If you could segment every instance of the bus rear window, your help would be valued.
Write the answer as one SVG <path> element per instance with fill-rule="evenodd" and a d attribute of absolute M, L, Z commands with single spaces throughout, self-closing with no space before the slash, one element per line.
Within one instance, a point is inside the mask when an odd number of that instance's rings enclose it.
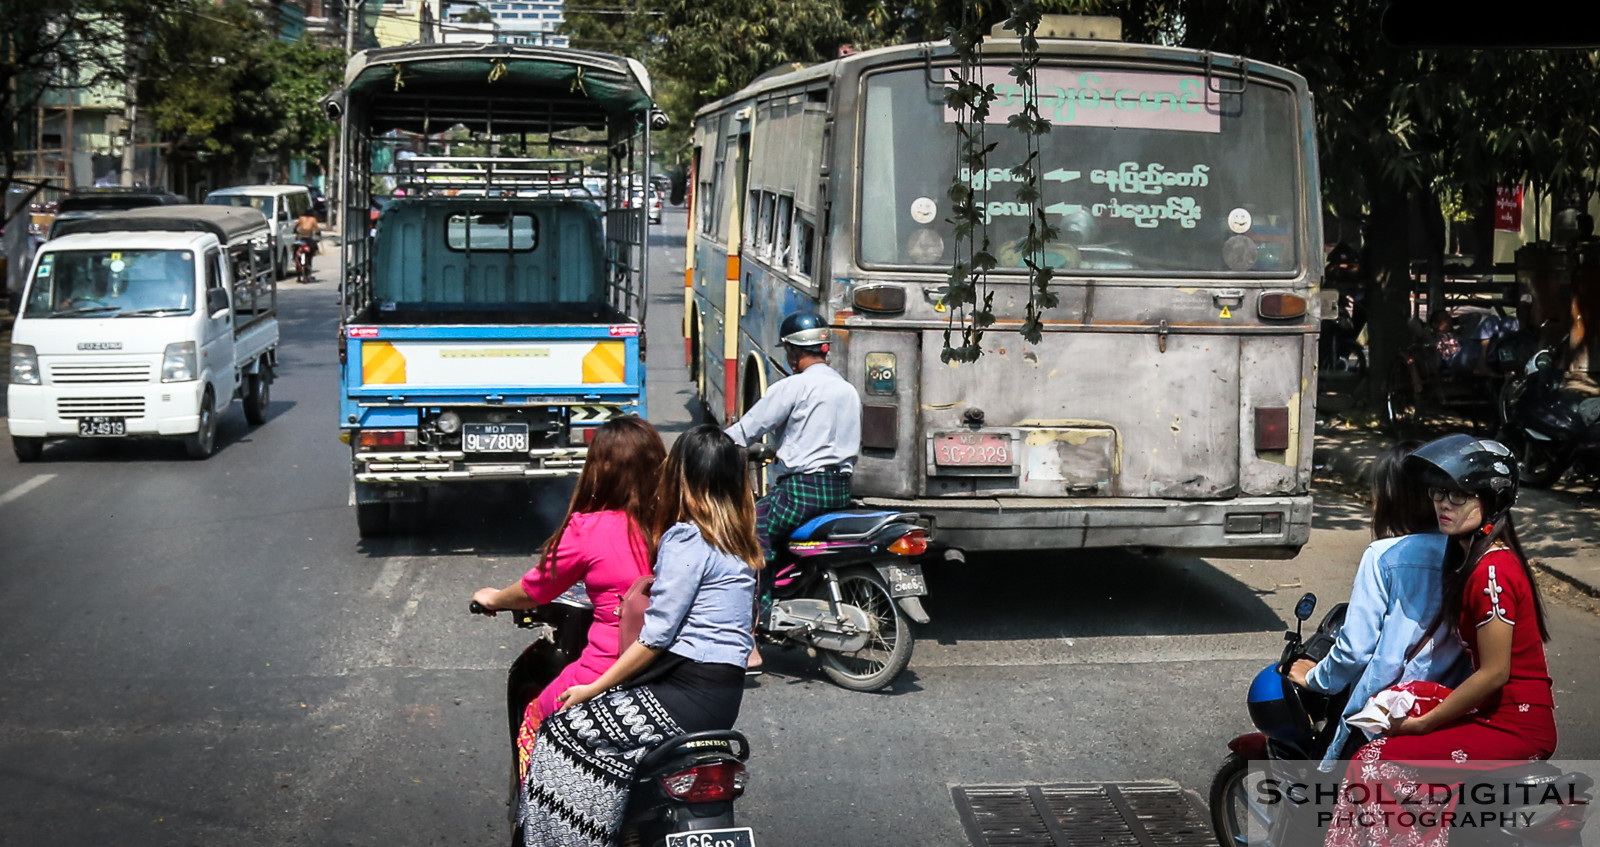
<path fill-rule="evenodd" d="M 1040 69 L 1039 103 L 1052 131 L 1039 138 L 1043 209 L 1058 233 L 1039 258 L 1064 274 L 1260 273 L 1287 275 L 1300 269 L 1297 240 L 1302 186 L 1295 101 L 1289 89 L 1253 82 L 1243 95 L 1210 93 L 1202 75 L 1168 71 L 1128 71 L 1056 66 Z M 948 266 L 954 259 L 949 191 L 957 160 L 956 116 L 920 69 L 873 74 L 866 81 L 857 257 L 863 265 Z M 1001 98 L 992 105 L 985 141 L 996 144 L 982 173 L 962 168 L 959 177 L 976 192 L 994 252 L 1002 268 L 1024 268 L 1023 247 L 1033 209 L 1015 197 L 1021 181 L 1010 170 L 1028 159 L 1023 136 L 1004 123 L 1021 109 L 1021 93 L 1003 66 L 984 69 Z"/>

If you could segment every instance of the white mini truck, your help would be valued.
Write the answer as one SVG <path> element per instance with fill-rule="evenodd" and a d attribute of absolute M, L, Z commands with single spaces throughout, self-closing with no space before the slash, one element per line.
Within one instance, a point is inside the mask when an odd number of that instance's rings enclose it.
<path fill-rule="evenodd" d="M 253 425 L 265 422 L 279 338 L 268 220 L 254 209 L 196 205 L 144 208 L 67 222 L 60 233 L 40 248 L 31 266 L 21 313 L 13 324 L 7 422 L 18 459 L 36 461 L 49 438 L 182 437 L 189 457 L 204 459 L 215 451 L 218 420 L 235 396 L 243 399 L 246 419 Z"/>

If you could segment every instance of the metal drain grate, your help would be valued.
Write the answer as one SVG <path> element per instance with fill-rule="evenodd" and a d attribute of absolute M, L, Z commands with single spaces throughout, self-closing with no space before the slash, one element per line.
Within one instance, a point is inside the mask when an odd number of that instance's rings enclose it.
<path fill-rule="evenodd" d="M 1089 783 L 1021 786 L 956 786 L 952 791 L 957 810 L 973 847 L 1180 847 L 1217 847 L 1207 816 L 1177 784 L 1168 782 L 1141 782 L 1114 784 Z"/>

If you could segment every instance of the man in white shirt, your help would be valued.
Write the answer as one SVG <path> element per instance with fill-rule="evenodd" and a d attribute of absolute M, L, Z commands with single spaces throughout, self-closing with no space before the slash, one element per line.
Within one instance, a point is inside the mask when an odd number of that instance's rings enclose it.
<path fill-rule="evenodd" d="M 795 529 L 818 515 L 849 507 L 850 477 L 860 449 L 862 404 L 857 390 L 827 364 L 829 330 L 821 317 L 811 312 L 789 314 L 779 329 L 792 375 L 772 384 L 764 397 L 726 432 L 736 443 L 746 447 L 769 432 L 778 432 L 776 482 L 770 495 L 758 503 L 758 532 L 770 561 Z"/>

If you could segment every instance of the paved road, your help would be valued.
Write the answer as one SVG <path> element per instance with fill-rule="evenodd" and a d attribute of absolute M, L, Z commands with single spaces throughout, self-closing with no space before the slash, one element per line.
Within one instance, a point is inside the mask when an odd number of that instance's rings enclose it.
<path fill-rule="evenodd" d="M 0 788 L 8 810 L 2 845 L 497 844 L 504 833 L 501 679 L 523 641 L 508 621 L 468 618 L 463 609 L 473 588 L 515 580 L 563 507 L 562 492 L 488 488 L 435 503 L 415 536 L 362 543 L 347 504 L 347 449 L 336 441 L 336 312 L 329 257 L 323 257 L 316 283 L 283 290 L 284 352 L 270 421 L 252 429 L 235 405 L 223 424 L 220 453 L 205 463 L 184 460 L 180 445 L 138 441 L 55 445 L 37 465 L 0 457 Z M 1290 606 L 1307 589 L 1331 602 L 1343 597 L 1365 536 L 1361 506 L 1331 493 L 1320 495 L 1312 542 L 1294 562 L 1152 559 L 1102 552 L 1033 557 L 988 557 L 930 574 L 932 625 L 922 630 L 913 666 L 887 695 L 852 694 L 828 684 L 801 653 L 773 653 L 769 672 L 749 689 L 740 724 L 754 742 L 753 783 L 739 809 L 764 846 L 965 844 L 949 795 L 952 785 L 1164 778 L 1203 792 L 1229 738 L 1249 727 L 1242 703 L 1246 680 L 1276 654 Z M 652 416 L 668 431 L 687 427 L 695 407 L 679 352 L 683 212 L 674 209 L 654 232 L 650 375 Z M 1592 660 L 1600 651 L 1600 620 L 1555 599 L 1551 650 L 1565 757 L 1600 758 L 1600 696 Z"/>

